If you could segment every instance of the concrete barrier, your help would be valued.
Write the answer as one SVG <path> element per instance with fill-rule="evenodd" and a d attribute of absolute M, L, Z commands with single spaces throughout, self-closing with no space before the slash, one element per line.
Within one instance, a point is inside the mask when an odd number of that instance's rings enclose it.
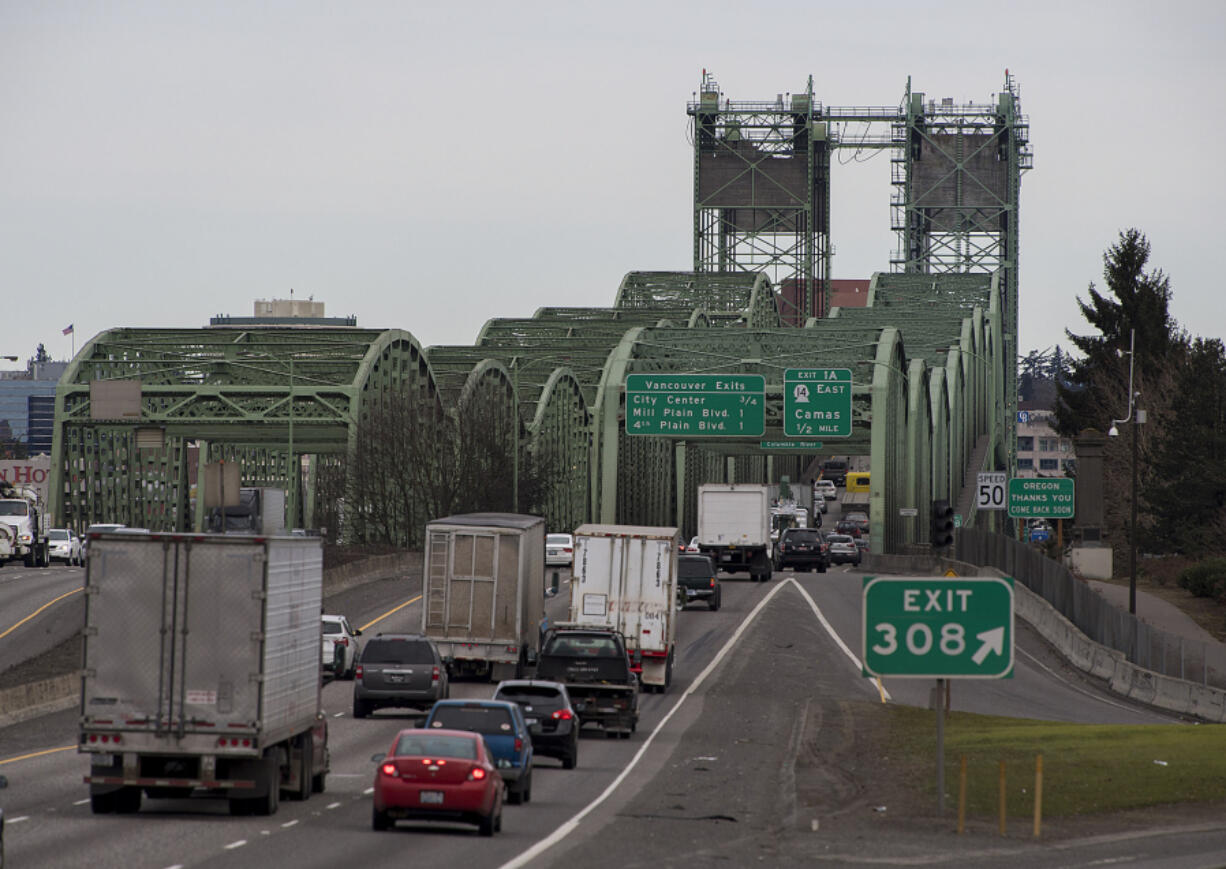
<path fill-rule="evenodd" d="M 0 690 L 0 725 L 10 725 L 45 714 L 70 708 L 77 704 L 81 685 L 79 672 L 72 672 L 53 678 Z"/>
<path fill-rule="evenodd" d="M 1105 680 L 1113 692 L 1149 705 L 1212 722 L 1226 722 L 1226 691 L 1159 674 L 1130 663 L 1121 652 L 1104 647 L 1088 638 L 1041 597 L 1019 583 L 1015 583 L 1015 614 L 1026 621 L 1074 666 L 1089 674 Z M 984 567 L 983 573 L 1000 573 Z"/>

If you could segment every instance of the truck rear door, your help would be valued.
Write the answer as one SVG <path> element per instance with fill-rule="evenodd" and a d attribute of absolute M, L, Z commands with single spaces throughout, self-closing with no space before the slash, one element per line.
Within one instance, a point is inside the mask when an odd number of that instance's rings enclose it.
<path fill-rule="evenodd" d="M 460 528 L 432 530 L 428 533 L 428 565 L 426 579 L 425 633 L 434 638 L 470 642 L 492 641 L 515 642 L 518 636 L 518 602 L 519 536 Z"/>
<path fill-rule="evenodd" d="M 182 538 L 113 535 L 91 541 L 88 568 L 83 713 L 87 721 L 101 719 L 159 733 L 205 731 L 213 734 L 232 724 L 248 728 L 261 717 L 260 698 L 265 553 L 262 545 L 254 543 L 194 543 Z"/>

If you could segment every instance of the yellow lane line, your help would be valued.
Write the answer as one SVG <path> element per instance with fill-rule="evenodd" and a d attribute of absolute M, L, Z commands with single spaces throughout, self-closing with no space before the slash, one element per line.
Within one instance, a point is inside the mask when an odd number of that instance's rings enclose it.
<path fill-rule="evenodd" d="M 879 690 L 880 697 L 883 704 L 887 702 L 887 699 L 883 683 L 879 676 L 875 678 L 876 684 Z"/>
<path fill-rule="evenodd" d="M 378 616 L 366 624 L 362 625 L 358 628 L 364 632 L 374 625 L 403 608 L 422 599 L 422 595 L 418 595 L 400 604 L 388 611 Z"/>
<path fill-rule="evenodd" d="M 52 605 L 63 599 L 79 592 L 83 591 L 83 587 L 79 587 L 53 599 L 13 625 L 2 633 L 0 633 L 0 640 L 16 629 L 37 616 Z"/>
<path fill-rule="evenodd" d="M 0 761 L 0 766 L 20 761 L 34 758 L 54 753 L 70 750 L 74 750 L 78 747 L 75 745 L 68 745 L 39 751 L 1 760 Z"/>

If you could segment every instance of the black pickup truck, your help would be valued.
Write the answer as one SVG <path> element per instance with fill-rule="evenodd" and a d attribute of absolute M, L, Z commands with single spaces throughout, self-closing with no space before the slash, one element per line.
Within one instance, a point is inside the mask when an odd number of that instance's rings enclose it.
<path fill-rule="evenodd" d="M 638 719 L 639 685 L 637 676 L 632 672 L 622 635 L 617 631 L 595 627 L 561 625 L 549 631 L 540 654 L 535 678 L 564 683 L 580 722 L 600 724 L 610 737 L 617 735 L 627 739 L 636 728 Z"/>

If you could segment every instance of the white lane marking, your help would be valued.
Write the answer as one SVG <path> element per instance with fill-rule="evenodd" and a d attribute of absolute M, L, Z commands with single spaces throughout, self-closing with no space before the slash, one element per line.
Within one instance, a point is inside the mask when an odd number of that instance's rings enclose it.
<path fill-rule="evenodd" d="M 863 668 L 860 660 L 842 640 L 833 627 L 824 616 L 815 601 L 803 587 L 793 578 L 789 578 L 785 581 L 793 583 L 809 604 L 815 615 L 823 627 L 850 660 L 858 672 L 862 672 Z M 887 702 L 892 698 L 882 683 L 879 689 Z"/>
<path fill-rule="evenodd" d="M 367 795 L 373 794 L 374 788 L 370 787 L 371 788 L 367 788 L 362 792 L 364 796 Z"/>
<path fill-rule="evenodd" d="M 326 809 L 334 809 L 341 806 L 341 802 L 334 802 L 326 806 Z"/>
<path fill-rule="evenodd" d="M 184 869 L 183 864 L 174 864 L 172 865 L 165 868 L 167 869 Z"/>
<path fill-rule="evenodd" d="M 230 843 L 224 846 L 224 850 L 232 850 L 247 845 L 247 840 L 243 840 L 239 840 Z"/>
<path fill-rule="evenodd" d="M 80 800 L 74 802 L 73 805 L 76 806 L 84 805 L 90 803 L 89 797 L 84 799 Z"/>
<path fill-rule="evenodd" d="M 285 823 L 281 824 L 281 828 L 289 828 L 299 823 L 299 820 L 295 819 Z"/>
<path fill-rule="evenodd" d="M 642 745 L 619 775 L 607 786 L 605 790 L 583 809 L 566 821 L 551 834 L 503 865 L 499 869 L 517 869 L 526 865 L 549 848 L 563 839 L 578 826 L 579 822 L 609 798 L 637 765 L 656 737 L 690 695 L 696 691 L 730 651 L 760 612 L 788 583 L 784 582 L 776 585 L 745 618 L 733 634 L 707 666 L 695 679 L 647 737 Z"/>
<path fill-rule="evenodd" d="M 346 713 L 342 712 L 338 712 L 333 715 L 334 718 L 337 718 L 342 717 Z"/>
<path fill-rule="evenodd" d="M 7 822 L 9 824 L 13 824 L 29 820 L 30 816 L 20 816 L 9 819 Z"/>

